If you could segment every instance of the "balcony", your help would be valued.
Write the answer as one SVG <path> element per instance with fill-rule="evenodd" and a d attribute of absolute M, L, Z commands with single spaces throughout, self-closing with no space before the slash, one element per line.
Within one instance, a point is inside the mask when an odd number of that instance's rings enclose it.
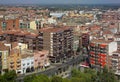
<path fill-rule="evenodd" d="M 14 68 L 14 65 L 9 67 L 12 69 Z"/>
<path fill-rule="evenodd" d="M 17 67 L 17 70 L 20 70 L 21 68 L 22 67 Z"/>
<path fill-rule="evenodd" d="M 99 47 L 102 49 L 104 49 L 108 46 L 105 44 L 100 44 Z"/>
<path fill-rule="evenodd" d="M 10 64 L 14 64 L 14 61 L 11 61 Z"/>
<path fill-rule="evenodd" d="M 21 65 L 21 63 L 17 63 L 17 65 Z"/>
<path fill-rule="evenodd" d="M 113 58 L 117 59 L 120 58 L 119 54 L 113 54 L 112 57 Z"/>
<path fill-rule="evenodd" d="M 120 61 L 117 59 L 112 59 L 112 61 L 110 62 L 114 63 L 118 63 Z"/>
<path fill-rule="evenodd" d="M 21 67 L 21 64 L 17 64 L 17 67 Z"/>
<path fill-rule="evenodd" d="M 17 63 L 21 63 L 21 60 L 17 60 Z"/>

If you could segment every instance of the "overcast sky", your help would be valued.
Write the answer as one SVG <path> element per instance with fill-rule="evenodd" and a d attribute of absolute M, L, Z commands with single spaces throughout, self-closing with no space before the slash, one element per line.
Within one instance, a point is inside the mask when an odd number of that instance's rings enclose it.
<path fill-rule="evenodd" d="M 111 3 L 109 4 L 113 3 L 116 4 L 114 3 L 120 4 L 120 0 L 0 0 L 0 4 L 70 4 L 71 3 L 76 4 L 74 3 L 81 4 L 104 4 Z"/>

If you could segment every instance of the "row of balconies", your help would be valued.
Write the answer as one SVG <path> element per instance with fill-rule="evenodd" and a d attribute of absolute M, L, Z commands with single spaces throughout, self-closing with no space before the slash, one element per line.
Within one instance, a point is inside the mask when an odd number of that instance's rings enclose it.
<path fill-rule="evenodd" d="M 90 49 L 97 50 L 106 50 L 106 48 L 102 48 L 94 47 L 90 47 Z"/>

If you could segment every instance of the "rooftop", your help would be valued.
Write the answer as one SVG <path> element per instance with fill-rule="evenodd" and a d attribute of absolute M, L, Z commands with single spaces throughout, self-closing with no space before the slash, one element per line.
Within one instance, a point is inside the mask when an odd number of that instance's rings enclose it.
<path fill-rule="evenodd" d="M 29 33 L 31 34 L 27 34 L 26 37 L 37 37 L 39 35 L 35 33 Z"/>
<path fill-rule="evenodd" d="M 58 32 L 66 30 L 71 28 L 73 27 L 61 26 L 59 27 L 53 27 L 43 28 L 38 31 L 42 32 Z"/>
<path fill-rule="evenodd" d="M 19 50 L 17 49 L 12 49 L 10 52 L 10 54 L 11 56 L 15 54 L 19 54 Z"/>
<path fill-rule="evenodd" d="M 33 51 L 31 50 L 25 49 L 23 50 L 22 50 L 21 54 L 21 58 L 33 57 Z"/>
<path fill-rule="evenodd" d="M 112 41 L 101 39 L 95 39 L 91 40 L 91 42 L 98 43 L 103 43 L 107 44 L 111 42 L 112 42 Z"/>
<path fill-rule="evenodd" d="M 21 54 L 21 58 L 23 59 L 29 57 L 33 57 L 33 54 Z"/>
<path fill-rule="evenodd" d="M 16 35 L 21 35 L 19 36 L 29 35 L 31 33 L 27 31 L 21 31 L 15 34 Z"/>

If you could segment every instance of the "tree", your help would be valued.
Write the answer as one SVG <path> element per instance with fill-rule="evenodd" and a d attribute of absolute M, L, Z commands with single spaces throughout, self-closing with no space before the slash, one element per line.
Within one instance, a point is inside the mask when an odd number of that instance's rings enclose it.
<path fill-rule="evenodd" d="M 11 71 L 10 71 L 4 74 L 3 76 L 4 80 L 8 82 L 8 81 L 11 82 L 15 82 L 17 75 L 15 71 L 13 70 Z"/>
<path fill-rule="evenodd" d="M 71 82 L 70 79 L 66 78 L 63 78 L 62 82 Z"/>
<path fill-rule="evenodd" d="M 23 80 L 25 81 L 23 82 L 32 82 L 32 80 L 37 76 L 33 74 L 33 75 L 26 76 Z"/>
<path fill-rule="evenodd" d="M 57 76 L 52 76 L 50 79 L 48 76 L 44 75 L 35 75 L 27 76 L 24 78 L 24 82 L 117 82 L 117 80 L 114 74 L 115 73 L 111 73 L 113 72 L 109 70 L 109 72 L 107 68 L 103 68 L 103 71 L 96 71 L 92 69 L 85 69 L 84 72 L 82 72 L 78 70 L 74 69 L 71 71 L 71 76 L 72 76 L 69 80 L 68 78 L 64 78 Z M 7 82 L 9 81 L 3 78 L 2 77 L 1 75 L 0 77 L 0 82 Z M 15 81 L 10 81 L 13 82 Z"/>
<path fill-rule="evenodd" d="M 113 74 L 111 70 L 109 70 L 109 72 L 107 67 L 104 67 L 102 72 L 98 72 L 97 75 L 98 75 L 97 79 L 98 77 L 98 82 L 117 82 L 117 77 L 116 79 L 114 72 Z"/>
<path fill-rule="evenodd" d="M 1 74 L 0 77 L 0 82 L 7 82 L 5 78 L 4 80 L 4 78 Z"/>
<path fill-rule="evenodd" d="M 73 77 L 71 78 L 71 82 L 83 82 L 79 79 L 81 78 Z"/>
<path fill-rule="evenodd" d="M 38 76 L 33 74 L 33 75 L 26 76 L 24 79 L 24 82 L 50 82 L 50 79 L 45 75 L 38 75 Z"/>
<path fill-rule="evenodd" d="M 62 78 L 57 76 L 53 76 L 51 80 L 51 82 L 62 82 L 63 79 Z"/>
<path fill-rule="evenodd" d="M 71 72 L 72 77 L 78 77 L 76 76 L 80 75 L 79 71 L 75 69 L 74 68 Z"/>
<path fill-rule="evenodd" d="M 37 79 L 39 79 L 39 82 L 50 82 L 50 78 L 49 80 L 48 76 L 44 75 L 41 75 L 37 76 Z M 34 82 L 36 82 L 35 80 Z"/>

